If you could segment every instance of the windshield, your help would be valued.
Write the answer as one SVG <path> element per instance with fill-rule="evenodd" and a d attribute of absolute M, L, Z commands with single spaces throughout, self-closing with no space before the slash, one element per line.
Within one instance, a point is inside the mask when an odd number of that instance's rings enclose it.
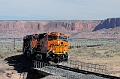
<path fill-rule="evenodd" d="M 48 38 L 49 42 L 51 40 L 56 40 L 57 38 L 57 36 L 55 36 L 49 35 Z"/>
<path fill-rule="evenodd" d="M 59 36 L 59 39 L 62 40 L 67 41 L 67 37 L 65 36 Z"/>

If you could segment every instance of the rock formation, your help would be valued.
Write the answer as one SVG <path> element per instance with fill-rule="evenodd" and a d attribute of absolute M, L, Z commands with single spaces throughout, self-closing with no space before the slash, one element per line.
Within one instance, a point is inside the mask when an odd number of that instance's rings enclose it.
<path fill-rule="evenodd" d="M 108 38 L 115 37 L 120 37 L 119 33 L 120 29 L 119 31 L 120 22 L 120 18 L 109 18 L 105 20 L 62 20 L 64 21 L 60 20 L 45 21 L 35 20 L 12 20 L 14 21 L 10 20 L 1 20 L 0 23 L 0 38 L 11 38 L 15 37 L 16 38 L 20 38 L 24 36 L 24 35 L 36 33 L 50 32 L 53 31 L 61 32 L 69 34 L 70 37 L 74 37 L 77 38 L 75 37 L 84 38 L 91 38 L 95 37 L 99 38 L 103 37 L 101 38 L 108 37 Z"/>
<path fill-rule="evenodd" d="M 17 36 L 22 37 L 22 35 L 36 33 L 50 32 L 53 31 L 68 33 L 79 32 L 86 32 L 84 31 L 90 32 L 101 22 L 99 21 L 0 21 L 0 32 L 1 32 L 0 36 L 3 37 L 7 37 L 5 36 L 11 37 L 15 37 Z"/>
<path fill-rule="evenodd" d="M 95 28 L 93 31 L 98 31 L 96 30 L 105 29 L 103 28 L 107 29 L 111 28 L 120 27 L 120 18 L 109 18 L 105 20 L 97 26 Z"/>

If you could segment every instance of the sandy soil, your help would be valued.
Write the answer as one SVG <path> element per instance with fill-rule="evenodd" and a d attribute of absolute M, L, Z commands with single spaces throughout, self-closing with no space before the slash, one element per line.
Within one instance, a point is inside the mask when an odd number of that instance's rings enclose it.
<path fill-rule="evenodd" d="M 85 47 L 87 46 L 78 48 L 70 49 L 69 51 L 70 55 L 70 59 L 72 59 L 88 63 L 88 62 L 91 63 L 103 65 L 106 65 L 107 69 L 107 72 L 105 73 L 112 75 L 120 77 L 120 49 L 119 51 L 120 44 L 117 43 L 112 46 L 109 46 L 112 44 L 108 44 L 105 46 L 89 47 Z"/>
<path fill-rule="evenodd" d="M 9 64 L 7 63 L 8 62 L 2 59 L 0 59 L 0 72 L 1 76 L 0 74 L 0 79 L 20 79 L 20 75 L 15 69 L 14 71 L 14 66 L 9 66 Z"/>
<path fill-rule="evenodd" d="M 32 62 L 29 58 L 28 60 L 25 56 L 24 57 L 21 51 L 22 49 L 22 42 L 16 42 L 15 49 L 13 43 L 14 42 L 8 41 L 0 41 L 0 79 L 39 79 L 45 77 L 42 75 L 38 75 L 38 73 L 32 72 L 31 70 L 32 64 Z M 54 76 L 50 75 L 52 76 L 48 76 L 44 79 L 52 78 L 53 79 L 64 79 L 61 77 Z"/>
<path fill-rule="evenodd" d="M 9 41 L 5 42 L 7 41 L 0 41 L 0 79 L 37 79 L 38 75 L 34 73 L 31 72 L 29 66 L 30 68 L 31 62 L 23 56 L 21 51 L 22 49 L 22 42 L 16 42 L 15 50 L 14 47 L 13 42 Z M 102 64 L 107 66 L 107 70 L 108 70 L 107 74 L 112 74 L 110 75 L 119 76 L 120 78 L 120 51 L 119 46 L 120 48 L 120 42 L 115 42 L 117 43 L 103 45 L 103 46 L 92 47 L 88 47 L 84 46 L 79 48 L 74 48 L 69 50 L 70 58 L 71 59 L 77 60 L 85 62 L 91 62 L 97 64 Z M 59 78 L 55 76 L 48 76 L 42 79 L 48 79 L 52 78 L 57 79 L 61 79 L 63 78 Z"/>

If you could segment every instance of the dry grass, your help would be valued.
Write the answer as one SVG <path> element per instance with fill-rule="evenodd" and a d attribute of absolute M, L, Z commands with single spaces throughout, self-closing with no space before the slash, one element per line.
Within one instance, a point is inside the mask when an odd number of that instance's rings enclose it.
<path fill-rule="evenodd" d="M 10 66 L 6 63 L 8 62 L 3 59 L 5 59 L 12 56 L 20 54 L 20 53 L 16 51 L 21 48 L 20 44 L 18 43 L 16 43 L 16 47 L 14 50 L 14 43 L 11 41 L 0 41 L 0 79 L 19 79 L 19 75 L 16 70 L 12 70 L 15 68 L 12 66 Z M 6 75 L 8 74 L 13 75 L 11 77 L 7 77 Z"/>
<path fill-rule="evenodd" d="M 119 41 L 115 43 L 112 43 L 100 46 L 93 47 L 89 47 L 85 46 L 78 48 L 69 49 L 70 59 L 78 60 L 81 61 L 86 62 L 90 62 L 96 64 L 103 64 L 107 66 L 107 68 L 108 72 L 106 73 L 113 75 L 120 76 L 120 41 Z M 6 64 L 1 61 L 8 57 L 19 54 L 19 53 L 23 53 L 21 52 L 22 48 L 22 42 L 16 42 L 16 46 L 14 50 L 14 43 L 12 42 L 1 42 L 0 40 L 0 65 L 1 63 Z M 2 71 L 7 68 L 8 66 L 4 66 L 0 68 Z M 17 72 L 12 72 L 15 73 Z M 3 67 L 7 67 L 5 68 Z"/>
<path fill-rule="evenodd" d="M 82 46 L 84 47 L 70 49 L 69 51 L 70 55 L 70 59 L 73 59 L 78 60 L 84 62 L 89 62 L 97 64 L 102 64 L 107 66 L 108 73 L 107 71 L 107 73 L 112 75 L 116 75 L 117 73 L 117 76 L 120 76 L 120 47 L 119 49 L 120 45 L 120 42 L 116 42 L 116 43 L 107 44 L 102 46 L 90 47 Z"/>

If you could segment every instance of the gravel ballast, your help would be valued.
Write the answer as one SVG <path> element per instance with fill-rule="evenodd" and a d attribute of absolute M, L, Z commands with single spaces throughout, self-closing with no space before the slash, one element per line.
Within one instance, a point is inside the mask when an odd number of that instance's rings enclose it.
<path fill-rule="evenodd" d="M 47 66 L 40 69 L 40 70 L 45 72 L 50 73 L 54 75 L 64 77 L 70 79 L 108 79 L 106 78 L 105 78 L 93 75 L 85 74 L 78 73 L 71 71 L 66 70 L 59 68 L 58 68 L 51 66 Z"/>

